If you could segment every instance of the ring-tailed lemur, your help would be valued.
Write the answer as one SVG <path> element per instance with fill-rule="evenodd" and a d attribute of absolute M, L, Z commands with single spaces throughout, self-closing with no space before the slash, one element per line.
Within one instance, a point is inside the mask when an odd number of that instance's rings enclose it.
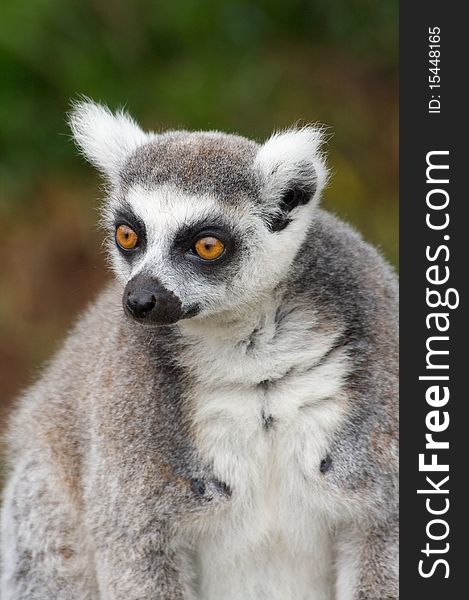
<path fill-rule="evenodd" d="M 131 118 L 86 101 L 76 105 L 70 120 L 75 140 L 87 158 L 102 171 L 108 181 L 104 220 L 115 279 L 82 317 L 38 383 L 23 396 L 12 420 L 10 432 L 10 474 L 5 493 L 2 523 L 2 600 L 381 600 L 397 598 L 397 290 L 396 277 L 375 250 L 346 225 L 316 206 L 327 176 L 319 128 L 308 127 L 277 133 L 262 145 L 238 136 L 214 132 L 144 133 Z"/>

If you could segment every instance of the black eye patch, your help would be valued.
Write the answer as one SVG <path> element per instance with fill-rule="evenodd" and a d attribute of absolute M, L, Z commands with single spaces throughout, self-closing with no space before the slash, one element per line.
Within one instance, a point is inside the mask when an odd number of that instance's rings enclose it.
<path fill-rule="evenodd" d="M 223 223 L 205 220 L 193 224 L 183 228 L 176 234 L 173 244 L 173 253 L 176 258 L 203 270 L 207 272 L 216 269 L 216 267 L 231 261 L 239 245 L 235 232 L 230 226 Z M 195 243 L 203 237 L 213 237 L 220 240 L 224 244 L 225 249 L 221 257 L 213 261 L 209 261 L 201 259 L 194 250 Z"/>
<path fill-rule="evenodd" d="M 121 225 L 126 225 L 132 229 L 137 235 L 139 239 L 138 245 L 134 252 L 127 252 L 123 255 L 130 259 L 135 252 L 145 250 L 147 243 L 146 227 L 142 220 L 130 209 L 119 209 L 114 215 L 114 231 Z"/>

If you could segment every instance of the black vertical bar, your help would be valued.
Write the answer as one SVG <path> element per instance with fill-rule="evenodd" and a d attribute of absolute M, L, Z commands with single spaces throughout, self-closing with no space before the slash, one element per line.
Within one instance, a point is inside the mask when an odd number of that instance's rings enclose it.
<path fill-rule="evenodd" d="M 401 364 L 401 537 L 400 552 L 401 598 L 449 599 L 467 597 L 466 579 L 469 572 L 468 526 L 469 486 L 469 426 L 467 418 L 469 399 L 465 377 L 469 369 L 467 294 L 469 267 L 468 193 L 465 177 L 469 170 L 469 154 L 463 142 L 468 133 L 467 104 L 464 91 L 467 86 L 467 44 L 469 27 L 463 15 L 465 3 L 428 0 L 424 2 L 400 2 L 400 162 Z M 458 308 L 429 307 L 426 289 L 439 291 L 442 296 L 451 288 L 457 291 L 449 294 L 451 305 L 459 298 Z M 426 399 L 427 388 L 439 385 L 448 387 L 450 395 L 447 405 L 431 406 Z M 449 442 L 449 449 L 426 450 L 428 423 L 433 427 L 445 425 L 445 411 L 450 420 L 448 427 L 433 435 L 433 440 Z M 433 151 L 449 152 L 433 156 L 432 162 L 450 165 L 448 170 L 430 170 L 430 179 L 449 179 L 449 183 L 426 182 L 427 154 Z M 448 369 L 427 369 L 427 341 L 432 336 L 448 336 L 448 340 L 436 340 L 429 342 L 432 349 L 449 350 L 449 354 L 434 355 L 430 364 L 448 365 Z M 449 471 L 419 471 L 419 455 L 423 452 L 427 464 L 435 453 L 438 464 L 449 464 Z M 431 31 L 435 32 L 440 31 L 438 70 L 430 61 L 436 56 L 431 54 Z M 427 206 L 427 195 L 430 191 L 430 204 L 445 204 L 446 193 L 449 198 L 448 206 L 440 211 Z M 432 229 L 426 222 L 427 215 L 433 225 L 443 224 L 448 213 L 449 223 L 445 229 Z M 448 330 L 439 333 L 433 313 L 441 313 L 439 326 L 450 323 Z M 417 489 L 432 490 L 436 486 L 449 493 L 418 494 Z M 436 375 L 449 377 L 449 381 L 418 379 Z M 428 279 L 444 279 L 449 272 L 447 283 L 430 283 Z M 448 506 L 448 510 L 440 515 L 431 515 L 428 509 L 441 511 Z M 437 295 L 433 294 L 429 302 L 437 303 Z M 427 531 L 442 540 L 432 540 Z M 428 87 L 438 81 L 442 87 Z M 419 563 L 426 576 L 419 575 Z M 440 484 L 449 474 L 449 481 Z M 426 270 L 436 265 L 438 269 Z"/>

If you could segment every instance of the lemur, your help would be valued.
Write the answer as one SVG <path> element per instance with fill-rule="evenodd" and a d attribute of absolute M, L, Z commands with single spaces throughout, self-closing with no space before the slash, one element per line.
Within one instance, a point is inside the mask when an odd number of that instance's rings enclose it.
<path fill-rule="evenodd" d="M 40 378 L 20 399 L 9 428 L 9 474 L 4 496 L 1 536 L 1 600 L 386 600 L 398 598 L 397 569 L 397 282 L 391 267 L 354 230 L 317 205 L 328 176 L 320 126 L 306 126 L 275 133 L 263 144 L 223 132 L 144 132 L 130 116 L 84 100 L 75 105 L 69 120 L 76 143 L 86 158 L 102 172 L 106 181 L 103 223 L 115 278 L 79 319 L 61 349 Z"/>

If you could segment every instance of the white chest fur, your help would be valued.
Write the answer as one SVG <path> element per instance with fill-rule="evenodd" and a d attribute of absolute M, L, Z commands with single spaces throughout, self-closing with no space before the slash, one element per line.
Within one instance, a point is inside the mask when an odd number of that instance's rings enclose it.
<path fill-rule="evenodd" d="M 198 449 L 204 461 L 212 466 L 215 476 L 230 487 L 233 494 L 225 508 L 198 526 L 195 533 L 196 561 L 199 600 L 329 600 L 332 596 L 332 556 L 328 500 L 323 488 L 320 462 L 326 457 L 331 438 L 346 411 L 346 401 L 342 389 L 348 361 L 343 349 L 335 346 L 340 333 L 302 320 L 291 313 L 280 327 L 272 314 L 248 340 L 230 343 L 214 335 L 204 342 L 204 363 L 193 362 L 198 382 L 192 393 L 193 416 Z"/>

